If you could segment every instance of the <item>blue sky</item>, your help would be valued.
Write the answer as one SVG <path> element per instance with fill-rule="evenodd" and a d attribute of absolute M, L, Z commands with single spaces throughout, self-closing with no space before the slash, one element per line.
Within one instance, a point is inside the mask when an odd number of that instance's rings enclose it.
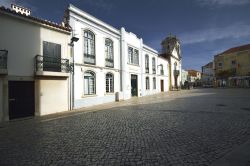
<path fill-rule="evenodd" d="M 14 2 L 15 3 L 32 9 L 33 15 L 56 22 L 60 23 L 63 17 L 64 11 L 70 3 L 113 26 L 117 28 L 124 27 L 127 31 L 132 32 L 143 38 L 145 43 L 155 49 L 160 50 L 160 42 L 170 33 L 177 36 L 181 42 L 183 61 L 183 68 L 201 70 L 201 66 L 204 65 L 213 59 L 213 56 L 229 48 L 245 44 L 250 44 L 250 0 L 0 0 L 0 4 L 7 6 Z"/>

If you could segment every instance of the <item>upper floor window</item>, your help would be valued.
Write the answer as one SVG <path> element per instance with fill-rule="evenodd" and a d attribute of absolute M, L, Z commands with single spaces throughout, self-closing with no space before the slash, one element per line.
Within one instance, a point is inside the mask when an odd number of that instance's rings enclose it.
<path fill-rule="evenodd" d="M 114 67 L 114 63 L 113 52 L 113 41 L 109 39 L 105 39 L 105 66 L 108 67 Z"/>
<path fill-rule="evenodd" d="M 177 70 L 177 63 L 175 61 L 174 66 L 174 70 Z"/>
<path fill-rule="evenodd" d="M 139 65 L 139 51 L 138 50 L 131 47 L 128 47 L 128 62 L 132 64 Z"/>
<path fill-rule="evenodd" d="M 48 71 L 61 72 L 61 45 L 59 44 L 49 42 L 45 41 L 43 41 L 43 67 L 44 71 Z"/>
<path fill-rule="evenodd" d="M 148 73 L 149 73 L 149 57 L 146 53 L 145 58 L 145 72 Z"/>
<path fill-rule="evenodd" d="M 88 30 L 84 31 L 84 63 L 89 64 L 95 64 L 95 37 L 94 33 Z"/>
<path fill-rule="evenodd" d="M 113 74 L 109 73 L 107 74 L 106 75 L 106 93 L 113 93 L 114 91 L 114 79 Z"/>
<path fill-rule="evenodd" d="M 164 75 L 163 65 L 162 64 L 158 67 L 160 67 L 160 74 L 163 75 Z"/>
<path fill-rule="evenodd" d="M 220 61 L 218 64 L 218 68 L 219 66 L 221 68 L 223 65 Z"/>
<path fill-rule="evenodd" d="M 87 95 L 91 95 L 95 94 L 96 84 L 95 78 L 95 74 L 91 71 L 86 71 L 84 74 L 84 94 Z"/>
<path fill-rule="evenodd" d="M 146 90 L 149 90 L 150 88 L 150 86 L 149 77 L 146 77 Z"/>
<path fill-rule="evenodd" d="M 152 68 L 153 74 L 156 74 L 156 64 L 154 56 L 152 59 Z"/>

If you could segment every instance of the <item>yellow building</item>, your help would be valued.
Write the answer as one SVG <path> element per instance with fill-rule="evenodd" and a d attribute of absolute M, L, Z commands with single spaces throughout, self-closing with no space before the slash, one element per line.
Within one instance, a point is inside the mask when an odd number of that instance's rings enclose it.
<path fill-rule="evenodd" d="M 237 47 L 231 48 L 219 54 L 214 56 L 215 71 L 216 83 L 217 86 L 221 86 L 240 87 L 250 87 L 250 44 L 246 45 L 245 45 Z"/>

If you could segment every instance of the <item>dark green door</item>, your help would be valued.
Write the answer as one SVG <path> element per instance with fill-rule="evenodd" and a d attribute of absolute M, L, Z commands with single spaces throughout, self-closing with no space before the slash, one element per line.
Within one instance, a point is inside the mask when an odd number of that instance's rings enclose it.
<path fill-rule="evenodd" d="M 134 96 L 138 96 L 138 90 L 137 79 L 137 75 L 131 75 L 131 95 Z"/>

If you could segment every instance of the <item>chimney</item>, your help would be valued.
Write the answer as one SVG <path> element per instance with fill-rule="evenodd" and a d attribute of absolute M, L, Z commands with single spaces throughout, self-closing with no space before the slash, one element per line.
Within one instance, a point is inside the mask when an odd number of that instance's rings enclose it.
<path fill-rule="evenodd" d="M 31 10 L 21 6 L 15 4 L 11 4 L 11 9 L 17 13 L 20 13 L 24 15 L 29 16 L 31 15 Z"/>

